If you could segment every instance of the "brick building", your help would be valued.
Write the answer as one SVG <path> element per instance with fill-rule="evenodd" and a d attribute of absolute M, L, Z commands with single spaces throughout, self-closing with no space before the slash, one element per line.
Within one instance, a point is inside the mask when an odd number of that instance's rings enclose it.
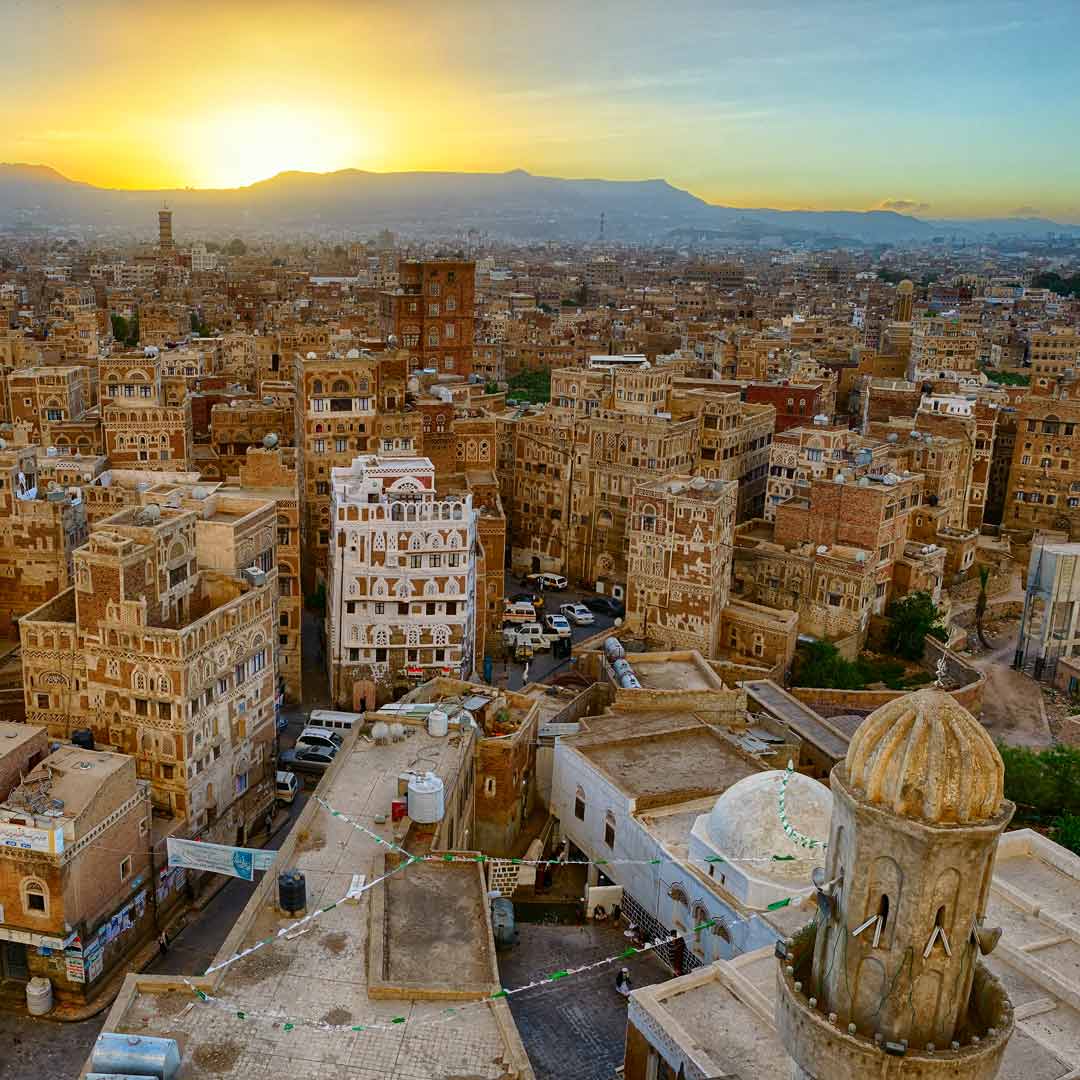
<path fill-rule="evenodd" d="M 66 738 L 77 728 L 90 728 L 98 745 L 134 756 L 139 778 L 150 782 L 155 812 L 175 819 L 184 834 L 240 844 L 273 802 L 277 588 L 273 503 L 264 502 L 236 516 L 228 505 L 212 504 L 204 520 L 195 511 L 154 505 L 123 511 L 102 522 L 75 556 L 75 587 L 62 591 L 19 621 L 28 721 L 45 725 L 53 737 Z M 235 573 L 234 566 L 270 566 L 269 571 Z M 206 569 L 201 559 L 212 559 L 221 569 Z"/>
<path fill-rule="evenodd" d="M 379 365 L 376 357 L 351 349 L 348 356 L 320 359 L 312 352 L 295 355 L 293 363 L 294 382 L 296 389 L 294 442 L 298 450 L 297 460 L 303 507 L 302 543 L 307 556 L 304 572 L 305 589 L 312 590 L 317 582 L 326 582 L 328 549 L 331 528 L 330 511 L 331 472 L 336 467 L 347 467 L 357 455 L 368 451 L 376 420 Z"/>
<path fill-rule="evenodd" d="M 627 630 L 667 649 L 694 648 L 710 659 L 719 654 L 722 609 L 727 605 L 730 582 L 732 541 L 737 501 L 737 484 L 733 481 L 708 481 L 687 476 L 673 476 L 638 486 L 632 496 L 627 532 L 628 553 Z"/>
<path fill-rule="evenodd" d="M 157 900 L 147 892 L 157 884 L 151 878 L 151 811 L 148 785 L 137 779 L 133 757 L 65 746 L 48 755 L 45 729 L 33 725 L 0 725 L 5 737 L 0 769 L 9 779 L 0 785 L 0 976 L 21 995 L 22 983 L 33 976 L 49 978 L 56 998 L 65 1002 L 85 1000 L 139 946 L 155 935 L 154 906 Z M 5 765 L 13 762 L 19 767 L 16 776 Z"/>
<path fill-rule="evenodd" d="M 355 684 L 374 684 L 377 696 L 385 701 L 394 691 L 441 672 L 470 675 L 476 661 L 476 515 L 470 494 L 452 496 L 436 491 L 434 466 L 427 458 L 386 458 L 370 455 L 356 458 L 348 468 L 335 468 L 332 474 L 330 563 L 326 623 L 327 658 L 333 702 L 351 703 Z"/>
<path fill-rule="evenodd" d="M 17 635 L 19 618 L 72 584 L 73 553 L 87 538 L 87 514 L 81 498 L 55 481 L 38 481 L 37 447 L 6 447 L 0 447 L 0 635 L 11 637 Z"/>
<path fill-rule="evenodd" d="M 394 291 L 382 293 L 380 301 L 380 317 L 384 337 L 394 336 L 398 344 L 409 355 L 409 369 L 432 368 L 440 372 L 466 376 L 471 372 L 475 326 L 475 266 L 473 262 L 441 260 L 403 261 L 398 264 L 398 286 Z"/>

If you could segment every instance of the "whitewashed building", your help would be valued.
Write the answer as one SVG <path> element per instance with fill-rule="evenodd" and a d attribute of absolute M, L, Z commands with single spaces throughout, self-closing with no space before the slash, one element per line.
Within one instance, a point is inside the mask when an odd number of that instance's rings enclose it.
<path fill-rule="evenodd" d="M 765 772 L 759 761 L 692 714 L 674 715 L 665 710 L 590 718 L 588 733 L 558 738 L 555 745 L 551 810 L 558 820 L 560 835 L 570 842 L 569 859 L 591 859 L 589 886 L 622 886 L 621 896 L 604 889 L 591 897 L 617 897 L 624 916 L 650 938 L 673 933 L 685 935 L 681 944 L 663 946 L 658 953 L 678 973 L 769 944 L 805 918 L 796 909 L 814 891 L 810 879 L 814 859 L 794 850 L 784 831 L 773 795 L 780 772 Z M 799 782 L 813 786 L 809 800 L 802 789 L 790 805 L 790 814 L 811 829 L 821 828 L 821 805 L 829 795 L 823 786 L 799 776 Z M 751 844 L 737 842 L 736 820 L 746 823 L 739 808 L 748 802 L 755 807 L 756 830 Z M 693 928 L 714 920 L 717 925 L 695 933 Z"/>
<path fill-rule="evenodd" d="M 429 458 L 366 455 L 355 458 L 350 466 L 332 469 L 326 641 L 332 695 L 336 704 L 353 702 L 355 683 L 365 683 L 381 701 L 439 674 L 468 678 L 475 667 L 476 573 L 476 516 L 470 495 L 439 496 L 435 488 L 435 469 Z"/>

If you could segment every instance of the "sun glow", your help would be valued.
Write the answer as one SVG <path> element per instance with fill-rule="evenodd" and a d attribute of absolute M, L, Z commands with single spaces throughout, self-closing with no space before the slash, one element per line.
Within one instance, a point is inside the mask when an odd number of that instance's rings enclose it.
<path fill-rule="evenodd" d="M 223 110 L 187 123 L 181 140 L 185 145 L 185 156 L 191 164 L 193 176 L 192 185 L 200 187 L 232 187 L 250 184 L 288 170 L 325 172 L 352 167 L 374 167 L 371 139 L 365 130 L 357 127 L 355 118 L 347 120 L 327 109 L 312 110 L 277 104 L 260 105 Z"/>

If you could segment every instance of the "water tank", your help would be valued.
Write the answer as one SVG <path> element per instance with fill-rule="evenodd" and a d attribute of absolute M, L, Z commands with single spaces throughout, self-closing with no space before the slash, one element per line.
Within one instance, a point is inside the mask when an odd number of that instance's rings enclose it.
<path fill-rule="evenodd" d="M 298 870 L 291 870 L 278 875 L 279 908 L 290 915 L 302 912 L 306 909 L 306 882 L 304 874 Z"/>
<path fill-rule="evenodd" d="M 160 505 L 152 503 L 141 508 L 135 515 L 134 520 L 136 525 L 150 525 L 160 522 L 162 517 Z"/>
<path fill-rule="evenodd" d="M 87 750 L 93 751 L 95 747 L 93 734 L 91 729 L 87 728 L 74 730 L 71 735 L 71 741 L 73 745 Z"/>
<path fill-rule="evenodd" d="M 420 824 L 432 824 L 442 820 L 444 813 L 444 785 L 442 780 L 431 771 L 421 775 L 413 775 L 408 782 L 407 793 L 409 818 Z"/>
<path fill-rule="evenodd" d="M 497 897 L 492 902 L 491 911 L 492 927 L 496 948 L 512 947 L 516 940 L 515 915 L 512 901 L 505 897 Z"/>
<path fill-rule="evenodd" d="M 404 725 L 395 722 L 389 725 L 389 733 L 390 739 L 394 742 L 399 742 L 404 738 L 405 732 Z"/>
<path fill-rule="evenodd" d="M 445 711 L 438 709 L 434 709 L 429 714 L 427 720 L 427 728 L 428 734 L 434 737 L 442 737 L 448 735 L 448 717 Z"/>
<path fill-rule="evenodd" d="M 263 447 L 267 449 L 274 449 L 278 444 L 279 440 L 277 434 L 272 432 L 265 435 L 262 441 Z"/>
<path fill-rule="evenodd" d="M 617 677 L 621 677 L 625 674 L 634 672 L 629 662 L 624 658 L 620 658 L 613 663 L 613 670 Z"/>
<path fill-rule="evenodd" d="M 36 977 L 29 979 L 25 990 L 27 1010 L 31 1016 L 42 1016 L 50 1012 L 53 1006 L 53 990 L 51 981 L 47 978 Z"/>
<path fill-rule="evenodd" d="M 625 650 L 618 638 L 612 636 L 605 639 L 604 646 L 605 655 L 610 663 L 625 657 Z"/>
<path fill-rule="evenodd" d="M 371 734 L 377 745 L 384 745 L 389 739 L 389 727 L 385 722 L 379 721 L 373 725 Z"/>
<path fill-rule="evenodd" d="M 633 671 L 629 671 L 620 675 L 618 680 L 620 688 L 627 689 L 638 689 L 642 686 Z"/>
<path fill-rule="evenodd" d="M 355 348 L 352 348 L 347 351 L 346 355 L 346 359 L 351 360 L 356 360 L 360 359 L 360 354 L 359 350 Z"/>
<path fill-rule="evenodd" d="M 828 552 L 828 545 L 819 545 L 816 549 L 816 553 L 819 555 L 826 555 Z"/>
<path fill-rule="evenodd" d="M 178 1045 L 175 1039 L 104 1032 L 96 1040 L 91 1059 L 91 1066 L 96 1072 L 105 1073 L 151 1076 L 159 1080 L 173 1080 L 178 1075 L 181 1061 Z"/>

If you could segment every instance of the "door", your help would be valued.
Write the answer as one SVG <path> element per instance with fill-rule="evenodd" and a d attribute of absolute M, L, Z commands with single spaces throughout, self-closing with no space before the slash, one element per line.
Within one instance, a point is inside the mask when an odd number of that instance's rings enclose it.
<path fill-rule="evenodd" d="M 0 978 L 14 980 L 22 982 L 28 981 L 29 974 L 26 945 L 18 942 L 0 941 Z"/>

